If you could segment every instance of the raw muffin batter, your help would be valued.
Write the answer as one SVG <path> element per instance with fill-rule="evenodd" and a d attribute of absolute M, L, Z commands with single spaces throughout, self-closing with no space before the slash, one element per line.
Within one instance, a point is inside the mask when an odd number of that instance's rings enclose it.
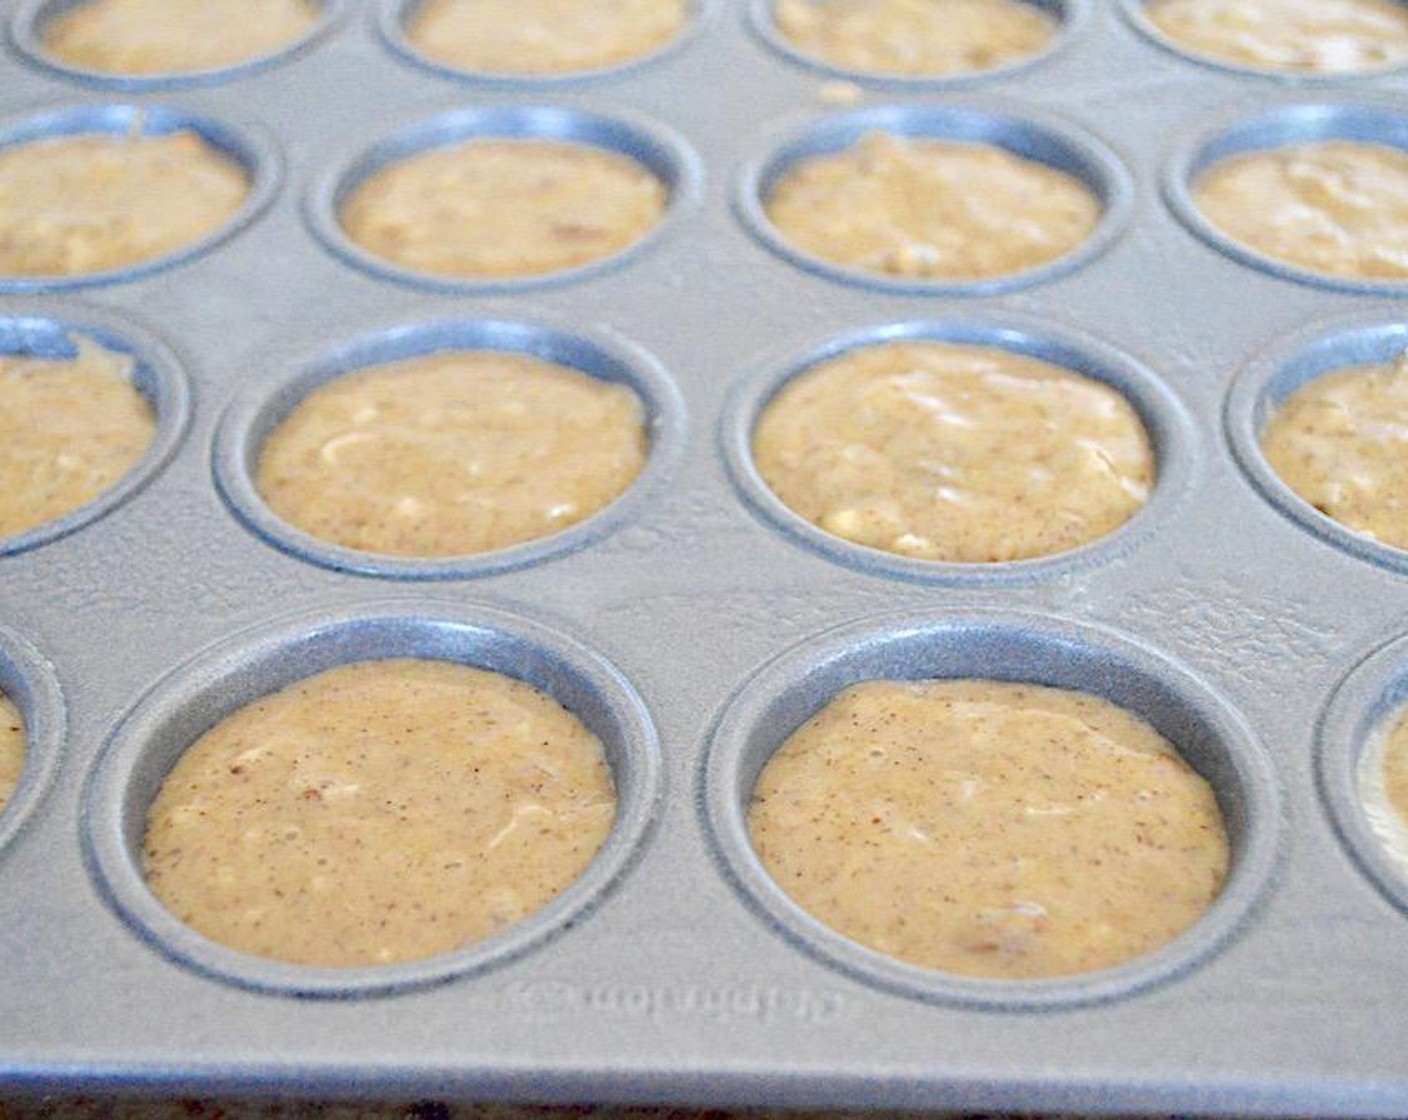
<path fill-rule="evenodd" d="M 1291 489 L 1321 512 L 1361 534 L 1397 548 L 1408 549 L 1408 354 L 1387 365 L 1350 367 L 1321 376 L 1298 389 L 1276 411 L 1263 434 L 1262 449 L 1269 463 Z"/>
<path fill-rule="evenodd" d="M 875 131 L 844 152 L 801 160 L 781 178 L 766 203 L 767 217 L 790 242 L 816 257 L 854 269 L 906 278 L 954 281 L 985 279 L 1027 271 L 1066 255 L 1089 236 L 1100 218 L 1100 204 L 1090 190 L 1072 176 L 990 145 L 911 139 Z"/>
<path fill-rule="evenodd" d="M 664 184 L 646 168 L 617 153 L 583 145 L 534 140 L 475 140 L 426 151 L 388 166 L 366 179 L 345 206 L 341 220 L 352 240 L 374 254 L 415 271 L 458 277 L 524 277 L 572 269 L 618 253 L 640 240 L 662 217 L 668 197 Z"/>
<path fill-rule="evenodd" d="M 488 351 L 445 352 L 361 370 L 318 388 L 296 407 L 265 444 L 259 464 L 258 488 L 275 513 L 308 533 L 350 548 L 395 555 L 449 556 L 490 551 L 553 534 L 592 515 L 620 495 L 641 471 L 649 448 L 640 401 L 628 388 L 522 354 Z"/>
<path fill-rule="evenodd" d="M 1032 558 L 1071 549 L 1115 530 L 1143 506 L 1154 479 L 1154 461 L 1148 437 L 1136 413 L 1117 391 L 1057 366 L 999 349 L 921 341 L 865 346 L 813 367 L 786 384 L 764 411 L 754 429 L 753 458 L 766 484 L 795 512 L 830 533 L 867 546 L 927 560 L 987 562 Z"/>
<path fill-rule="evenodd" d="M 1218 896 L 1226 876 L 1230 850 L 1217 803 L 1207 783 L 1142 719 L 1093 695 L 1031 685 L 967 679 L 918 682 L 869 681 L 844 690 L 788 739 L 760 774 L 748 815 L 753 843 L 767 871 L 796 903 L 837 931 L 877 951 L 923 967 L 972 976 L 1013 979 L 1060 976 L 1108 967 L 1158 948 L 1190 927 Z"/>
<path fill-rule="evenodd" d="M 143 859 L 148 882 L 162 903 L 201 934 L 246 953 L 310 965 L 352 968 L 425 958 L 480 940 L 538 910 L 574 880 L 595 856 L 615 820 L 615 794 L 601 743 L 567 709 L 523 681 L 446 662 L 403 660 L 352 664 L 316 675 L 240 709 L 197 740 L 171 770 L 149 813 Z"/>
<path fill-rule="evenodd" d="M 1276 260 L 1326 275 L 1381 280 L 1408 279 L 1408 153 L 1392 147 L 1348 141 L 1330 141 L 1272 149 L 1230 158 L 1212 166 L 1195 185 L 1195 201 L 1208 220 L 1233 239 Z"/>
<path fill-rule="evenodd" d="M 132 384 L 133 360 L 128 356 L 110 352 L 90 340 L 77 337 L 78 356 L 68 361 L 0 354 L 0 538 L 21 533 L 69 513 L 94 500 L 122 479 L 141 458 L 155 438 L 156 420 L 150 404 Z"/>
<path fill-rule="evenodd" d="M 22 772 L 26 750 L 25 734 L 22 717 L 14 703 L 0 692 L 0 811 L 2 811 L 17 787 Z"/>
<path fill-rule="evenodd" d="M 200 72 L 235 66 L 277 52 L 311 31 L 319 19 L 319 6 L 306 0 L 91 0 L 55 18 L 43 30 L 44 47 L 54 58 L 75 67 L 108 74 L 148 75 Z"/>
<path fill-rule="evenodd" d="M 776 0 L 773 17 L 780 32 L 800 51 L 832 64 L 868 73 L 920 77 L 953 75 L 986 70 L 1016 62 L 1042 51 L 1056 34 L 1057 24 L 1047 13 L 1021 0 Z"/>
<path fill-rule="evenodd" d="M 1150 0 L 1145 9 L 1149 21 L 1179 47 L 1214 60 L 1252 68 L 1298 73 L 1345 74 L 1378 69 L 1408 60 L 1408 7 L 1396 0 Z"/>
<path fill-rule="evenodd" d="M 425 0 L 407 30 L 409 41 L 427 56 L 451 66 L 479 72 L 524 76 L 563 75 L 603 69 L 644 57 L 664 47 L 682 31 L 689 18 L 689 0 Z"/>
<path fill-rule="evenodd" d="M 162 136 L 77 135 L 0 148 L 0 276 L 64 276 L 108 271 L 159 257 L 201 240 L 229 221 L 242 207 L 251 187 L 242 169 L 189 130 Z"/>

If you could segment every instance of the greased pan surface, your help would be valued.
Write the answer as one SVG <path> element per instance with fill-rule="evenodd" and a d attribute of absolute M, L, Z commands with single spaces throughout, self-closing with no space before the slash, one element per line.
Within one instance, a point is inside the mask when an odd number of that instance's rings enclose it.
<path fill-rule="evenodd" d="M 0 827 L 0 1086 L 7 1094 L 54 1089 L 1294 1115 L 1400 1115 L 1408 1111 L 1408 925 L 1404 887 L 1367 843 L 1349 778 L 1366 726 L 1404 694 L 1408 585 L 1401 553 L 1366 545 L 1295 505 L 1259 460 L 1252 434 L 1268 408 L 1313 372 L 1402 349 L 1403 286 L 1325 284 L 1231 250 L 1188 217 L 1187 179 L 1211 156 L 1304 134 L 1403 141 L 1404 77 L 1295 83 L 1203 65 L 1149 42 L 1129 4 L 1069 1 L 1063 40 L 1032 64 L 956 83 L 862 81 L 860 104 L 837 106 L 828 74 L 777 51 L 747 4 L 712 0 L 679 45 L 655 59 L 571 82 L 449 77 L 391 45 L 403 4 L 334 4 L 316 36 L 283 59 L 192 82 L 103 85 L 29 59 L 46 4 L 0 3 L 11 37 L 0 80 L 0 144 L 42 120 L 77 128 L 197 120 L 252 169 L 260 203 L 196 251 L 70 292 L 0 282 L 0 347 L 55 347 L 58 328 L 79 327 L 134 355 L 161 416 L 162 451 L 102 510 L 0 555 L 0 684 L 34 725 L 30 768 Z M 952 982 L 874 958 L 810 922 L 771 887 L 739 834 L 741 806 L 766 753 L 837 688 L 859 678 L 957 673 L 1085 687 L 1136 709 L 1176 740 L 1217 791 L 1233 845 L 1230 886 L 1205 920 L 1158 954 L 1082 979 L 1014 984 Z M 338 661 L 398 652 L 463 656 L 528 678 L 569 704 L 604 738 L 622 797 L 622 825 L 589 873 L 552 907 L 502 937 L 411 969 L 341 974 L 266 965 L 214 949 L 151 907 L 133 860 L 146 798 L 184 740 L 246 698 Z M 1079 369 L 1125 391 L 1153 435 L 1160 477 L 1148 508 L 1108 539 L 1060 558 L 977 567 L 903 562 L 815 535 L 767 498 L 745 453 L 751 419 L 789 373 L 857 342 L 898 337 L 993 341 Z M 562 539 L 463 565 L 369 564 L 309 544 L 262 507 L 247 478 L 251 448 L 302 388 L 377 357 L 421 353 L 439 340 L 484 341 L 564 359 L 638 388 L 651 421 L 651 466 L 624 500 Z M 757 189 L 786 162 L 870 121 L 922 135 L 960 135 L 1028 148 L 1096 184 L 1108 216 L 1086 253 L 1010 286 L 882 285 L 783 255 L 759 227 Z M 622 258 L 544 284 L 447 285 L 365 266 L 328 232 L 337 193 L 385 158 L 446 136 L 504 129 L 602 142 L 654 166 L 671 188 L 666 221 Z"/>

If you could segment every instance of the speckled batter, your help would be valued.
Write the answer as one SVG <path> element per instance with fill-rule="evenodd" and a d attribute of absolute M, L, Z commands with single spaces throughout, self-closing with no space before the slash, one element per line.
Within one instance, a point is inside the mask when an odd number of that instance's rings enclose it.
<path fill-rule="evenodd" d="M 1194 186 L 1197 205 L 1209 220 L 1231 238 L 1274 259 L 1319 273 L 1350 278 L 1401 280 L 1408 276 L 1408 153 L 1390 147 L 1347 141 L 1331 141 L 1266 150 L 1230 158 L 1211 167 Z"/>
<path fill-rule="evenodd" d="M 26 752 L 26 738 L 22 716 L 15 704 L 4 695 L 0 693 L 0 812 L 5 807 L 18 785 L 23 768 Z"/>
<path fill-rule="evenodd" d="M 866 346 L 815 366 L 785 385 L 764 411 L 755 427 L 752 456 L 765 482 L 788 507 L 826 531 L 867 546 L 922 559 L 974 563 L 1024 559 L 1068 550 L 1115 530 L 1144 505 L 1155 470 L 1150 441 L 1134 409 L 1114 389 L 1056 366 L 1000 349 L 929 342 L 909 342 Z"/>
<path fill-rule="evenodd" d="M 1396 0 L 1150 0 L 1145 9 L 1149 21 L 1173 42 L 1187 51 L 1218 61 L 1259 69 L 1299 73 L 1338 74 L 1372 71 L 1408 60 L 1408 7 Z"/>
<path fill-rule="evenodd" d="M 528 684 L 500 675 L 444 662 L 404 660 L 353 664 L 319 674 L 244 707 L 198 739 L 171 770 L 148 814 L 143 863 L 152 890 L 172 912 L 203 935 L 246 953 L 309 965 L 352 967 L 399 962 L 440 954 L 488 936 L 541 908 L 579 875 L 601 847 L 615 819 L 615 794 L 602 746 L 574 715 Z"/>
<path fill-rule="evenodd" d="M 275 513 L 309 533 L 347 547 L 393 555 L 449 556 L 491 551 L 553 534 L 591 516 L 624 492 L 642 469 L 649 448 L 641 402 L 627 387 L 521 354 L 487 351 L 452 351 L 361 370 L 316 389 L 295 408 L 264 445 L 258 468 L 258 488 Z"/>
<path fill-rule="evenodd" d="M 1016 62 L 1043 51 L 1056 34 L 1057 22 L 1039 8 L 1019 0 L 776 0 L 773 17 L 779 30 L 799 51 L 830 63 L 862 72 L 916 77 L 952 75 L 987 70 Z"/>
<path fill-rule="evenodd" d="M 319 19 L 319 6 L 306 0 L 91 0 L 55 18 L 43 29 L 43 44 L 52 57 L 76 67 L 102 73 L 140 75 L 190 73 L 231 67 L 275 53 L 311 31 Z"/>
<path fill-rule="evenodd" d="M 410 41 L 427 56 L 455 67 L 479 72 L 526 76 L 581 73 L 620 65 L 658 51 L 678 36 L 690 18 L 689 0 L 426 0 L 406 30 Z"/>
<path fill-rule="evenodd" d="M 753 843 L 765 867 L 789 896 L 818 919 L 861 944 L 916 965 L 964 975 L 1010 979 L 1053 977 L 1108 967 L 1158 948 L 1192 926 L 1219 894 L 1228 869 L 1229 845 L 1212 789 L 1148 723 L 1102 699 L 1080 692 L 979 680 L 918 682 L 871 681 L 843 691 L 787 740 L 761 772 L 748 814 Z"/>
<path fill-rule="evenodd" d="M 132 358 L 106 350 L 93 341 L 77 337 L 78 357 L 66 361 L 0 354 L 0 538 L 24 532 L 69 513 L 94 500 L 122 479 L 146 452 L 155 437 L 156 419 L 149 401 L 131 384 Z"/>
<path fill-rule="evenodd" d="M 357 188 L 340 217 L 350 239 L 377 256 L 421 272 L 458 277 L 521 277 L 563 271 L 617 254 L 638 241 L 661 219 L 668 199 L 665 185 L 646 168 L 617 153 L 582 145 L 533 140 L 475 140 L 419 153 L 376 172 Z"/>
<path fill-rule="evenodd" d="M 140 263 L 172 252 L 202 240 L 230 220 L 244 204 L 251 187 L 242 169 L 189 130 L 163 136 L 79 135 L 0 148 L 0 276 L 63 276 L 99 272 Z"/>
<path fill-rule="evenodd" d="M 833 263 L 868 272 L 915 279 L 974 280 L 1021 273 L 1066 255 L 1091 234 L 1100 219 L 1100 204 L 1090 190 L 1073 177 L 1049 167 L 1020 158 L 996 146 L 910 139 L 873 131 L 848 151 L 801 160 L 780 179 L 766 203 L 767 215 L 784 237 L 802 250 Z"/>
<path fill-rule="evenodd" d="M 1387 365 L 1350 367 L 1315 378 L 1292 394 L 1275 412 L 1262 435 L 1262 450 L 1271 466 L 1289 487 L 1317 509 L 1356 532 L 1394 547 L 1408 549 L 1408 354 Z"/>

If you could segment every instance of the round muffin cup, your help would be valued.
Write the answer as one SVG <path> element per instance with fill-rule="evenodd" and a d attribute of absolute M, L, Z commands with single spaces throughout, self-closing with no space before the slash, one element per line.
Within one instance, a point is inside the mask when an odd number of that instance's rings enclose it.
<path fill-rule="evenodd" d="M 943 104 L 881 106 L 825 117 L 792 134 L 745 164 L 734 202 L 742 221 L 760 242 L 779 256 L 803 268 L 829 278 L 882 291 L 920 295 L 981 296 L 1017 290 L 1052 281 L 1090 262 L 1110 247 L 1126 227 L 1134 207 L 1132 178 L 1116 156 L 1101 142 L 1067 124 L 1028 110 L 962 102 Z M 796 246 L 767 218 L 766 202 L 777 185 L 800 160 L 844 152 L 872 131 L 883 131 L 910 139 L 985 144 L 1073 176 L 1092 192 L 1102 208 L 1100 221 L 1089 237 L 1064 256 L 1030 269 L 1006 275 L 971 280 L 909 278 L 870 272 L 831 262 Z"/>
<path fill-rule="evenodd" d="M 395 993 L 475 974 L 518 957 L 584 919 L 634 863 L 653 826 L 661 794 L 662 772 L 655 728 L 638 694 L 608 661 L 575 640 L 536 623 L 488 607 L 427 600 L 404 600 L 301 615 L 262 626 L 224 640 L 166 676 L 128 711 L 112 732 L 88 777 L 84 795 L 84 845 L 90 871 L 108 902 L 138 934 L 179 963 L 237 986 L 290 996 L 343 998 Z M 376 968 L 307 967 L 248 955 L 205 938 L 170 913 L 147 886 L 141 868 L 146 815 L 172 765 L 205 731 L 247 704 L 319 672 L 349 663 L 392 658 L 445 660 L 505 674 L 538 687 L 569 709 L 602 741 L 618 795 L 617 821 L 601 850 L 580 877 L 543 908 L 494 936 L 439 956 Z"/>
<path fill-rule="evenodd" d="M 62 692 L 53 666 L 28 641 L 6 628 L 0 626 L 0 691 L 19 709 L 25 725 L 26 755 L 19 783 L 0 814 L 0 857 L 15 839 L 46 793 L 60 764 L 66 738 L 66 709 Z"/>
<path fill-rule="evenodd" d="M 50 54 L 43 40 L 46 26 L 55 19 L 86 4 L 92 0 L 23 0 L 16 9 L 9 26 L 10 40 L 15 49 L 32 63 L 52 73 L 94 88 L 132 92 L 197 88 L 230 81 L 275 67 L 306 52 L 331 31 L 346 14 L 349 0 L 315 0 L 321 10 L 319 21 L 310 31 L 275 52 L 229 66 L 206 70 L 156 74 L 121 74 L 91 70 L 68 63 Z"/>
<path fill-rule="evenodd" d="M 1226 945 L 1267 889 L 1277 864 L 1282 821 L 1277 777 L 1264 751 L 1228 703 L 1175 663 L 1134 640 L 1107 629 L 1036 614 L 984 610 L 953 614 L 934 612 L 883 616 L 845 625 L 797 645 L 751 674 L 716 722 L 700 773 L 700 804 L 706 830 L 728 877 L 764 922 L 786 939 L 826 963 L 880 989 L 931 1002 L 1010 1011 L 1049 1009 L 1108 1001 L 1178 977 Z M 1147 719 L 1213 787 L 1228 831 L 1233 861 L 1222 894 L 1194 926 L 1159 950 L 1110 968 L 1069 977 L 1014 981 L 965 977 L 911 965 L 865 947 L 835 931 L 793 902 L 771 877 L 752 848 L 747 819 L 748 804 L 762 768 L 787 738 L 845 687 L 875 679 L 917 680 L 966 677 L 1030 683 L 1094 693 Z"/>
<path fill-rule="evenodd" d="M 464 69 L 425 54 L 410 39 L 406 29 L 426 0 L 380 0 L 376 13 L 377 28 L 384 42 L 399 57 L 430 72 L 458 80 L 517 89 L 562 89 L 610 78 L 654 65 L 683 49 L 698 36 L 714 16 L 719 0 L 691 0 L 691 14 L 688 22 L 676 37 L 651 53 L 607 67 L 557 74 L 522 74 Z"/>
<path fill-rule="evenodd" d="M 1408 112 L 1399 104 L 1321 100 L 1313 102 L 1278 103 L 1258 110 L 1225 113 L 1181 141 L 1164 164 L 1163 193 L 1168 206 L 1188 230 L 1225 256 L 1278 278 L 1328 290 L 1386 296 L 1408 295 L 1408 280 L 1385 280 L 1329 275 L 1281 261 L 1232 238 L 1207 219 L 1194 198 L 1194 187 L 1201 176 L 1215 165 L 1230 158 L 1306 143 L 1344 141 L 1377 144 L 1408 152 Z"/>
<path fill-rule="evenodd" d="M 1361 71 L 1326 73 L 1281 70 L 1242 64 L 1198 53 L 1168 37 L 1147 16 L 1148 0 L 1118 0 L 1119 9 L 1130 26 L 1139 34 L 1158 48 L 1195 64 L 1240 77 L 1252 77 L 1289 85 L 1322 85 L 1332 83 L 1350 83 L 1397 74 L 1408 68 L 1408 62 Z"/>
<path fill-rule="evenodd" d="M 814 73 L 899 93 L 938 89 L 960 88 L 1012 76 L 1046 61 L 1062 50 L 1077 35 L 1088 16 L 1089 0 L 1023 0 L 1028 4 L 1053 18 L 1058 24 L 1058 29 L 1047 47 L 1029 56 L 995 67 L 959 73 L 935 75 L 912 75 L 885 73 L 852 68 L 803 51 L 782 33 L 773 17 L 777 0 L 749 0 L 745 15 L 753 32 L 766 46 L 787 60 Z"/>
<path fill-rule="evenodd" d="M 872 574 L 948 584 L 1020 582 L 1050 578 L 1125 555 L 1169 518 L 1188 488 L 1197 458 L 1197 439 L 1193 422 L 1181 403 L 1159 378 L 1128 356 L 1092 338 L 1019 316 L 961 317 L 880 324 L 842 334 L 741 381 L 733 389 L 725 406 L 720 431 L 721 450 L 738 494 L 753 512 L 796 542 L 828 558 Z M 762 413 L 788 383 L 823 362 L 875 345 L 923 341 L 990 347 L 1057 365 L 1116 389 L 1136 411 L 1149 437 L 1156 462 L 1156 481 L 1148 502 L 1121 527 L 1078 548 L 1042 557 L 991 563 L 960 563 L 908 557 L 859 544 L 825 531 L 788 507 L 763 480 L 752 458 L 753 435 Z"/>
<path fill-rule="evenodd" d="M 165 254 L 119 268 L 71 275 L 35 276 L 0 273 L 0 293 L 63 291 L 135 280 L 191 260 L 224 243 L 260 215 L 275 198 L 282 176 L 281 163 L 273 140 L 260 130 L 165 106 L 115 103 L 69 106 L 0 122 L 0 148 L 65 137 L 102 134 L 151 137 L 189 130 L 200 136 L 210 147 L 242 168 L 249 181 L 249 192 L 242 207 L 230 220 L 203 238 Z"/>
<path fill-rule="evenodd" d="M 153 442 L 139 461 L 117 482 L 88 503 L 64 515 L 23 532 L 0 539 L 0 557 L 21 553 L 65 536 L 101 518 L 140 492 L 171 458 L 189 427 L 192 409 L 191 390 L 183 367 L 168 347 L 151 333 L 107 312 L 70 302 L 0 303 L 0 355 L 62 359 L 76 357 L 75 334 L 91 338 L 105 348 L 135 358 L 132 384 L 151 406 L 157 419 Z"/>
<path fill-rule="evenodd" d="M 535 321 L 465 318 L 403 324 L 366 335 L 323 353 L 272 387 L 251 386 L 234 399 L 222 418 L 215 442 L 214 469 L 219 490 L 238 517 L 263 538 L 287 552 L 333 569 L 386 578 L 415 579 L 469 578 L 525 567 L 584 548 L 630 520 L 676 466 L 686 438 L 685 407 L 674 382 L 654 358 L 633 345 Z M 625 492 L 589 518 L 552 535 L 491 552 L 445 557 L 406 557 L 366 552 L 325 541 L 291 525 L 268 507 L 256 484 L 259 457 L 269 436 L 313 390 L 359 369 L 456 350 L 486 350 L 525 355 L 554 362 L 630 389 L 641 400 L 650 447 L 642 472 Z"/>
<path fill-rule="evenodd" d="M 1260 438 L 1275 411 L 1296 391 L 1323 375 L 1350 366 L 1385 364 L 1408 350 L 1408 318 L 1392 318 L 1381 312 L 1371 315 L 1360 314 L 1323 321 L 1281 339 L 1246 365 L 1233 381 L 1224 410 L 1225 429 L 1235 458 L 1256 489 L 1280 512 L 1318 538 L 1354 556 L 1392 570 L 1408 573 L 1408 551 L 1386 545 L 1350 528 L 1316 509 L 1282 480 L 1263 454 Z"/>
<path fill-rule="evenodd" d="M 337 166 L 313 186 L 305 211 L 312 229 L 325 246 L 344 261 L 372 275 L 429 290 L 464 293 L 509 293 L 585 279 L 624 265 L 649 248 L 699 196 L 702 175 L 699 160 L 681 137 L 658 124 L 615 112 L 609 115 L 559 106 L 500 105 L 453 110 L 399 130 Z M 618 253 L 573 268 L 521 277 L 448 276 L 411 269 L 368 251 L 352 240 L 341 223 L 341 211 L 354 192 L 372 175 L 390 165 L 423 152 L 468 141 L 507 139 L 574 143 L 627 157 L 656 176 L 666 188 L 668 199 L 665 215 L 640 240 Z"/>
<path fill-rule="evenodd" d="M 1389 730 L 1389 722 L 1408 705 L 1408 637 L 1399 637 L 1372 653 L 1349 673 L 1330 698 L 1321 720 L 1317 742 L 1317 774 L 1324 803 L 1337 832 L 1356 863 L 1395 906 L 1408 913 L 1408 860 L 1393 854 L 1373 824 L 1364 796 L 1367 765 L 1382 761 L 1373 745 L 1375 738 Z"/>

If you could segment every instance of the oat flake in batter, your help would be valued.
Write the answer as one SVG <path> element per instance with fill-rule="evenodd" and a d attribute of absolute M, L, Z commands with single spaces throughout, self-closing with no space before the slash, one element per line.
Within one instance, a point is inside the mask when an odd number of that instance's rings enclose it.
<path fill-rule="evenodd" d="M 26 738 L 22 716 L 15 704 L 4 695 L 0 693 L 0 812 L 2 812 L 18 785 L 22 773 L 26 751 Z"/>
<path fill-rule="evenodd" d="M 161 136 L 78 135 L 0 147 L 0 276 L 66 276 L 101 272 L 139 263 L 180 250 L 211 235 L 239 212 L 251 189 L 242 169 L 189 130 Z"/>
<path fill-rule="evenodd" d="M 1348 367 L 1316 378 L 1294 392 L 1275 412 L 1262 437 L 1262 452 L 1282 480 L 1305 501 L 1355 532 L 1394 547 L 1408 549 L 1408 354 L 1384 366 Z"/>
<path fill-rule="evenodd" d="M 1279 261 L 1325 275 L 1374 280 L 1408 279 L 1408 153 L 1392 147 L 1348 141 L 1328 141 L 1255 152 L 1222 160 L 1205 172 L 1193 188 L 1197 205 L 1209 221 L 1233 240 Z"/>
<path fill-rule="evenodd" d="M 1072 176 L 990 145 L 905 138 L 873 131 L 847 151 L 801 160 L 782 176 L 766 202 L 766 214 L 781 234 L 796 247 L 826 261 L 867 272 L 912 279 L 954 281 L 977 280 L 1025 272 L 1067 255 L 1093 232 L 1100 218 L 1100 204 L 1090 191 Z"/>
<path fill-rule="evenodd" d="M 1031 685 L 964 679 L 917 682 L 870 681 L 844 690 L 788 739 L 761 772 L 748 810 L 752 842 L 764 866 L 784 891 L 814 917 L 869 948 L 922 967 L 976 977 L 1023 979 L 1062 976 L 1106 968 L 1149 952 L 1178 936 L 1198 920 L 1223 889 L 1230 851 L 1218 805 L 1208 784 L 1142 719 L 1091 694 Z"/>
<path fill-rule="evenodd" d="M 58 518 L 90 503 L 122 479 L 140 460 L 155 438 L 156 420 L 151 406 L 131 382 L 133 363 L 129 356 L 110 352 L 90 340 L 77 337 L 78 357 L 66 361 L 0 354 L 0 538 L 21 533 Z"/>
<path fill-rule="evenodd" d="M 660 50 L 679 35 L 689 19 L 689 0 L 427 0 L 414 16 L 408 30 L 409 41 L 431 59 L 466 70 L 519 76 L 560 75 L 587 72 L 624 64 Z"/>
<path fill-rule="evenodd" d="M 835 65 L 868 73 L 918 77 L 953 75 L 988 70 L 1016 62 L 1045 50 L 1057 31 L 1056 21 L 1040 9 L 1022 0 L 776 0 L 773 17 L 780 32 L 801 52 Z"/>
<path fill-rule="evenodd" d="M 616 798 L 601 742 L 571 713 L 532 686 L 505 676 L 439 661 L 397 660 L 353 664 L 316 675 L 238 710 L 197 740 L 173 767 L 148 813 L 143 866 L 152 891 L 176 916 L 210 939 L 254 955 L 308 965 L 358 967 L 413 960 L 448 952 L 493 934 L 538 910 L 568 886 L 589 864 L 613 827 Z"/>
<path fill-rule="evenodd" d="M 997 348 L 916 341 L 865 346 L 814 366 L 785 385 L 763 412 L 753 434 L 753 458 L 765 482 L 790 509 L 828 532 L 866 546 L 920 559 L 972 563 L 1026 559 L 1072 549 L 1114 531 L 1143 506 L 1154 480 L 1154 459 L 1148 436 L 1136 413 L 1117 391 L 1066 369 Z"/>
<path fill-rule="evenodd" d="M 436 557 L 486 552 L 554 534 L 591 516 L 623 493 L 643 468 L 648 449 L 643 406 L 626 386 L 601 381 L 577 370 L 516 353 L 492 351 L 448 351 L 356 371 L 310 392 L 265 442 L 258 468 L 258 489 L 276 514 L 312 535 L 346 547 L 383 554 Z"/>
<path fill-rule="evenodd" d="M 576 268 L 622 252 L 641 239 L 662 217 L 668 200 L 665 185 L 645 167 L 620 154 L 584 145 L 535 140 L 474 140 L 422 152 L 381 169 L 359 186 L 342 211 L 341 222 L 353 241 L 375 255 L 415 271 L 454 277 L 506 278 L 536 276 Z"/>
<path fill-rule="evenodd" d="M 102 73 L 140 75 L 189 73 L 228 68 L 275 53 L 311 31 L 319 20 L 319 6 L 306 0 L 90 0 L 60 15 L 43 29 L 44 48 L 55 58 L 72 66 Z"/>
<path fill-rule="evenodd" d="M 1408 9 L 1399 0 L 1150 0 L 1145 9 L 1148 20 L 1176 45 L 1213 60 L 1252 68 L 1296 73 L 1345 74 L 1377 70 L 1408 60 Z"/>

